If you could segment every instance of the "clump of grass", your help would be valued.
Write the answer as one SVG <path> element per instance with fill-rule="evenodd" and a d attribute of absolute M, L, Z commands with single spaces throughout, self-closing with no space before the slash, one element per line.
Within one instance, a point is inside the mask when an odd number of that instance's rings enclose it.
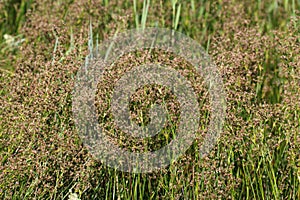
<path fill-rule="evenodd" d="M 30 12 L 24 27 L 18 31 L 26 37 L 26 42 L 22 44 L 14 75 L 0 71 L 0 161 L 0 197 L 4 199 L 27 199 L 38 198 L 63 199 L 75 194 L 82 199 L 281 199 L 300 199 L 300 182 L 299 151 L 300 147 L 299 130 L 300 95 L 299 82 L 300 73 L 299 50 L 299 19 L 297 15 L 298 1 L 220 1 L 135 1 L 131 2 L 119 1 L 86 1 L 54 2 L 46 0 L 32 4 L 34 9 Z M 98 110 L 100 118 L 108 127 L 112 118 L 101 115 L 109 105 L 108 97 L 114 82 L 122 73 L 140 63 L 157 61 L 166 63 L 179 71 L 193 83 L 193 87 L 198 91 L 201 108 L 201 122 L 197 139 L 184 156 L 166 168 L 149 174 L 131 174 L 114 170 L 103 165 L 92 157 L 86 150 L 76 132 L 71 110 L 74 79 L 77 70 L 84 62 L 93 43 L 89 37 L 90 27 L 94 30 L 93 35 L 100 41 L 126 28 L 141 28 L 154 25 L 176 29 L 191 36 L 207 48 L 223 78 L 227 95 L 227 115 L 224 130 L 216 146 L 206 158 L 199 157 L 199 150 L 209 122 L 210 110 L 207 99 L 208 95 L 201 79 L 188 63 L 173 55 L 158 51 L 140 51 L 125 55 L 113 66 L 103 82 L 99 82 L 98 99 Z M 138 123 L 147 122 L 147 106 L 154 101 L 166 101 L 176 120 L 177 116 L 176 98 L 169 94 L 169 99 L 164 96 L 155 97 L 156 90 L 163 90 L 167 96 L 167 91 L 155 86 L 142 88 L 133 96 L 132 113 Z M 116 141 L 130 147 L 135 143 L 118 137 Z M 150 147 L 154 149 L 157 143 L 149 140 Z M 174 131 L 171 125 L 165 133 Z M 269 13 L 262 12 L 270 6 Z M 171 137 L 172 133 L 160 135 Z M 169 142 L 164 138 L 163 142 Z"/>

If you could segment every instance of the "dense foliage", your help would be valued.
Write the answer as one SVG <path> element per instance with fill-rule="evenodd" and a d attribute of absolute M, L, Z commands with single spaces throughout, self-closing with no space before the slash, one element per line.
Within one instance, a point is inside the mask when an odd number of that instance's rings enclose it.
<path fill-rule="evenodd" d="M 129 1 L 84 0 L 52 1 L 5 0 L 0 2 L 0 137 L 0 199 L 67 199 L 76 193 L 79 199 L 300 199 L 300 41 L 299 0 L 248 0 L 235 0 L 163 1 L 159 0 Z M 138 52 L 134 55 L 125 55 L 115 65 L 106 81 L 99 83 L 98 99 L 99 117 L 105 111 L 107 94 L 111 88 L 117 69 L 122 72 L 138 63 L 159 60 L 177 69 L 191 81 L 195 90 L 199 92 L 199 102 L 203 104 L 199 137 L 185 155 L 165 169 L 149 174 L 133 174 L 116 171 L 103 165 L 92 157 L 85 148 L 77 134 L 72 113 L 72 93 L 76 72 L 84 64 L 90 38 L 90 24 L 91 22 L 95 44 L 97 35 L 99 42 L 125 29 L 150 26 L 155 26 L 175 29 L 191 37 L 203 45 L 212 58 L 223 78 L 227 97 L 227 113 L 225 125 L 221 137 L 212 152 L 206 158 L 200 158 L 198 152 L 209 117 L 208 94 L 196 72 L 185 62 L 170 55 L 154 51 L 151 57 L 143 56 L 143 52 Z M 143 121 L 136 110 L 146 106 L 148 102 L 169 96 L 167 100 L 171 111 L 176 115 L 177 106 L 174 98 L 165 91 L 157 98 L 154 94 L 160 86 L 142 88 L 133 98 L 138 106 L 132 109 L 138 123 Z M 99 118 L 109 124 L 111 117 Z M 126 141 L 120 140 L 126 148 Z M 143 97 L 143 90 L 148 92 Z"/>

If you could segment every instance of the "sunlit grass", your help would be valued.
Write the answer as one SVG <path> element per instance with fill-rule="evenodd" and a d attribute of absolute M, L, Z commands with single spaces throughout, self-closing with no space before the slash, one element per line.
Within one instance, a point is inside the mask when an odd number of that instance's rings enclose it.
<path fill-rule="evenodd" d="M 25 15 L 34 4 L 32 0 L 7 0 L 1 1 L 0 20 L 0 142 L 0 199 L 69 199 L 76 196 L 82 199 L 219 199 L 300 199 L 299 106 L 299 34 L 300 26 L 297 20 L 291 21 L 291 17 L 299 17 L 300 0 L 282 0 L 223 1 L 193 0 L 188 1 L 174 0 L 166 1 L 154 0 L 112 1 L 102 0 L 98 2 L 90 1 L 80 4 L 81 1 L 60 2 L 64 9 L 49 16 L 61 18 L 64 24 L 56 20 L 58 32 L 51 29 L 42 30 L 29 29 L 38 32 L 39 37 L 34 38 L 22 28 L 28 18 L 32 21 L 27 26 L 33 25 L 35 20 Z M 126 28 L 144 28 L 152 26 L 174 29 L 196 39 L 215 60 L 224 78 L 228 97 L 228 114 L 223 133 L 211 154 L 204 158 L 199 157 L 199 147 L 201 143 L 201 134 L 183 157 L 166 168 L 149 174 L 132 174 L 118 171 L 102 165 L 91 157 L 83 147 L 74 127 L 71 110 L 72 104 L 71 91 L 76 69 L 89 60 L 93 49 L 104 39 Z M 148 120 L 138 101 L 133 103 L 132 109 L 138 113 L 136 121 L 142 124 Z M 168 142 L 176 133 L 176 126 L 171 126 L 161 135 L 161 141 Z M 201 131 L 205 132 L 209 117 L 209 109 L 202 109 Z M 107 123 L 107 130 L 112 130 L 109 121 L 114 119 L 105 113 L 98 121 Z M 103 105 L 109 105 L 105 86 L 101 95 L 105 96 Z M 125 55 L 123 64 L 131 65 L 139 59 L 127 60 Z M 154 51 L 150 53 L 155 58 L 164 55 Z M 74 17 L 67 18 L 79 10 L 76 21 L 72 21 Z M 39 4 L 43 9 L 47 10 L 48 4 Z M 100 14 L 95 11 L 98 5 L 102 9 Z M 144 144 L 160 145 L 147 140 Z M 19 49 L 23 45 L 32 49 Z M 206 107 L 204 99 L 199 105 Z M 137 51 L 136 57 L 144 55 Z M 180 67 L 188 67 L 183 62 Z M 51 8 L 58 10 L 52 3 Z M 150 93 L 147 87 L 145 95 Z M 117 67 L 124 67 L 121 62 Z M 242 15 L 246 19 L 239 19 Z"/>

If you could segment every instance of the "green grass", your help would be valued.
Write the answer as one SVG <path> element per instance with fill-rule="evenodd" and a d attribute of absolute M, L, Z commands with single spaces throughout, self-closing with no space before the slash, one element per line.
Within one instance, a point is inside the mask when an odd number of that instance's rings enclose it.
<path fill-rule="evenodd" d="M 85 1 L 84 5 L 74 6 L 76 1 L 58 2 L 51 4 L 39 4 L 42 8 L 34 7 L 34 1 L 9 0 L 1 2 L 0 19 L 0 154 L 0 199 L 69 199 L 71 193 L 75 193 L 82 199 L 229 199 L 300 199 L 300 181 L 299 126 L 300 122 L 299 81 L 299 39 L 300 21 L 291 21 L 291 17 L 299 17 L 300 0 L 278 0 L 224 1 L 193 0 L 187 1 L 176 0 L 166 1 L 153 0 L 113 1 Z M 88 154 L 76 132 L 72 115 L 72 83 L 79 65 L 90 61 L 92 49 L 96 48 L 101 41 L 127 28 L 137 28 L 144 29 L 149 26 L 171 28 L 190 36 L 202 45 L 215 61 L 223 75 L 228 95 L 228 113 L 221 137 L 210 154 L 204 158 L 199 157 L 199 146 L 209 120 L 209 109 L 202 109 L 200 128 L 201 132 L 186 154 L 166 168 L 149 174 L 134 174 L 117 171 L 103 165 Z M 149 145 L 149 149 L 158 148 L 174 137 L 177 125 L 171 124 L 154 140 L 146 139 L 141 142 L 126 142 L 131 138 L 115 139 L 121 146 L 134 149 L 142 145 Z M 110 103 L 108 89 L 112 89 L 108 78 L 117 78 L 108 74 L 99 93 L 103 101 L 99 121 L 106 125 L 107 131 L 113 136 L 125 136 L 113 129 L 112 123 L 113 117 L 105 112 Z M 51 7 L 52 16 L 58 31 L 40 28 L 38 37 L 24 29 L 25 22 L 30 19 L 29 30 L 34 31 L 34 20 L 25 14 L 31 6 L 41 19 L 47 22 L 44 17 Z M 141 94 L 145 94 L 145 99 L 139 99 L 131 104 L 131 109 L 137 113 L 136 122 L 146 125 L 149 120 L 147 113 L 153 100 L 152 92 L 159 89 L 144 88 Z M 189 78 L 195 85 L 199 79 L 188 63 L 182 62 L 174 63 L 173 55 L 165 54 L 166 63 L 173 65 L 177 70 L 186 69 L 192 74 Z M 141 51 L 133 54 L 136 59 L 128 60 L 126 55 L 115 65 L 115 69 L 123 70 L 124 64 L 133 65 L 140 62 L 145 52 Z M 151 50 L 151 58 L 145 62 L 155 61 L 163 53 Z M 204 108 L 208 101 L 202 92 L 199 96 L 199 102 Z M 4 37 L 5 34 L 13 37 L 16 45 L 10 45 Z M 21 46 L 31 48 L 32 54 L 25 50 L 19 50 Z M 79 12 L 75 21 L 71 16 L 74 11 Z M 174 100 L 172 96 L 168 96 L 166 105 Z M 176 113 L 170 112 L 169 119 L 173 117 Z M 103 10 L 97 12 L 99 4 Z M 142 107 L 147 99 L 146 108 Z"/>
<path fill-rule="evenodd" d="M 0 57 L 0 69 L 7 71 L 11 71 L 14 69 L 13 62 L 9 59 L 5 59 L 8 55 L 12 55 L 16 54 L 16 47 L 18 47 L 22 41 L 23 36 L 19 32 L 23 25 L 25 20 L 25 16 L 27 11 L 30 7 L 32 0 L 5 0 L 0 3 L 1 7 L 0 16 L 0 46 L 1 50 Z M 15 42 L 7 43 L 7 38 L 5 40 L 5 34 L 13 37 Z"/>

